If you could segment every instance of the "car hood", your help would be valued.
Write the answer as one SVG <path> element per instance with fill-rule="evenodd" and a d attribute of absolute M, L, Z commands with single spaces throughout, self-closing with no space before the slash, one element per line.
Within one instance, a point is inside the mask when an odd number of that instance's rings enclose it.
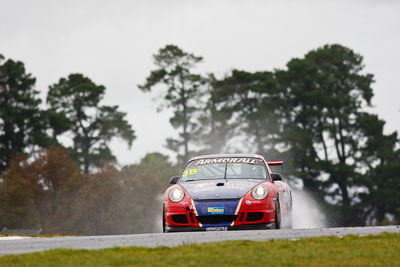
<path fill-rule="evenodd" d="M 251 189 L 258 184 L 265 181 L 264 180 L 246 179 L 241 179 L 229 180 L 220 179 L 216 180 L 203 180 L 197 181 L 185 182 L 179 183 L 188 193 L 194 200 L 217 199 L 237 199 L 242 197 Z"/>

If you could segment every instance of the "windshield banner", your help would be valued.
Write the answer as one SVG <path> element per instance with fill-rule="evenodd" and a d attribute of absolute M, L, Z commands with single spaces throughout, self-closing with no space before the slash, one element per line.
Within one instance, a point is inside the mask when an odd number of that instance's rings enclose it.
<path fill-rule="evenodd" d="M 257 165 L 259 161 L 259 159 L 249 158 L 218 158 L 216 159 L 206 159 L 197 161 L 193 166 L 196 166 L 210 164 L 229 163 L 235 163 L 252 164 Z"/>

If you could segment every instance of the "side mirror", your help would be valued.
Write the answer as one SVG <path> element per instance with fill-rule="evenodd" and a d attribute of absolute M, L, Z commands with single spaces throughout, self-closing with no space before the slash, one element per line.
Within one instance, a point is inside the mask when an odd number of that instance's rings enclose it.
<path fill-rule="evenodd" d="M 282 181 L 282 176 L 278 173 L 271 173 L 272 182 L 273 181 Z"/>
<path fill-rule="evenodd" d="M 172 178 L 171 176 L 169 183 L 172 184 L 176 184 L 179 179 L 179 176 L 173 176 Z"/>

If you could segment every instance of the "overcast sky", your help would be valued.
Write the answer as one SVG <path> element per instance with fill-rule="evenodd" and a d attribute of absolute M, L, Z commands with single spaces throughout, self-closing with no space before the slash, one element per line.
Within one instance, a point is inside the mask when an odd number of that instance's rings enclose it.
<path fill-rule="evenodd" d="M 45 99 L 48 86 L 71 73 L 79 72 L 91 78 L 95 83 L 104 85 L 108 88 L 103 104 L 119 105 L 121 110 L 125 112 L 138 137 L 130 150 L 122 143 L 114 141 L 112 147 L 121 164 L 136 162 L 148 152 L 159 151 L 164 152 L 165 139 L 176 134 L 169 124 L 170 112 L 157 113 L 151 95 L 140 92 L 136 85 L 143 82 L 153 67 L 152 56 L 158 49 L 168 44 L 175 44 L 185 50 L 204 57 L 204 61 L 198 69 L 200 73 L 211 72 L 222 75 L 235 68 L 251 71 L 281 69 L 292 57 L 303 57 L 306 52 L 326 44 L 338 43 L 348 47 L 364 56 L 366 71 L 375 75 L 373 111 L 386 121 L 386 132 L 400 131 L 400 91 L 399 87 L 400 71 L 400 1 L 376 1 L 372 0 L 348 1 L 299 1 L 265 1 L 182 0 L 136 1 L 59 1 L 53 0 L 37 1 L 0 0 L 0 51 L 5 57 L 23 61 L 28 71 L 37 78 L 37 88 Z"/>

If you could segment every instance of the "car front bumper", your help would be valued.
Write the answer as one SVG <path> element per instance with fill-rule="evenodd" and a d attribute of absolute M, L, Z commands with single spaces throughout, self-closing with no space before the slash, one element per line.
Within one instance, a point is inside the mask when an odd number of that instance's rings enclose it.
<path fill-rule="evenodd" d="M 165 207 L 165 228 L 166 232 L 193 231 L 215 231 L 238 230 L 268 229 L 275 228 L 275 200 L 268 198 L 260 201 L 243 198 L 239 200 L 221 201 L 218 204 L 213 201 L 207 202 L 186 201 L 181 203 L 164 203 Z M 234 204 L 232 209 L 226 214 L 222 215 L 208 215 L 205 210 L 210 206 L 218 206 L 231 207 Z"/>

